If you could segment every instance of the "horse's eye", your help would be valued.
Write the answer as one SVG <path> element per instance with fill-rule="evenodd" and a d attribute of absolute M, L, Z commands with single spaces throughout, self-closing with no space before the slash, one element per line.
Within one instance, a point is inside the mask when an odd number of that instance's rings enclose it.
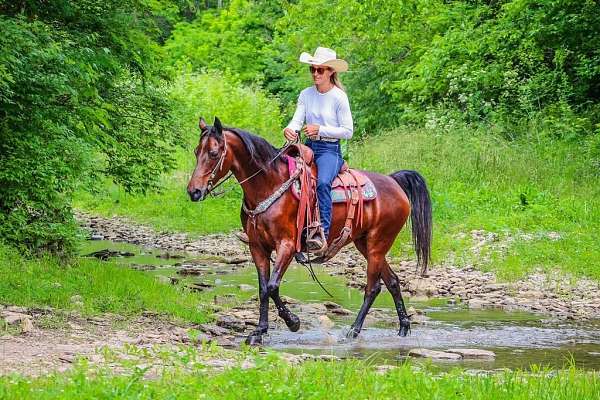
<path fill-rule="evenodd" d="M 212 150 L 208 152 L 210 159 L 215 159 L 217 158 L 219 154 L 218 150 Z"/>

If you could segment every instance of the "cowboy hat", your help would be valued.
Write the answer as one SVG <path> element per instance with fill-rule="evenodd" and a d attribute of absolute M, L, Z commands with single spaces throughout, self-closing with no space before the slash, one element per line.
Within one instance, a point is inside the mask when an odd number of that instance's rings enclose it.
<path fill-rule="evenodd" d="M 337 72 L 344 72 L 348 70 L 348 64 L 345 60 L 336 58 L 336 52 L 332 49 L 321 47 L 317 47 L 314 56 L 304 51 L 300 56 L 299 61 L 303 63 L 314 65 L 320 65 L 327 66 L 334 69 Z"/>

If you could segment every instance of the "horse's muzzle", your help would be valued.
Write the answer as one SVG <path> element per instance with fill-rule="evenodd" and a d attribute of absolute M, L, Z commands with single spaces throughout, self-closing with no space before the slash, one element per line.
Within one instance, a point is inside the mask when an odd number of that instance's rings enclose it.
<path fill-rule="evenodd" d="M 206 188 L 204 189 L 196 189 L 192 191 L 188 191 L 191 201 L 195 202 L 204 200 L 208 191 Z"/>

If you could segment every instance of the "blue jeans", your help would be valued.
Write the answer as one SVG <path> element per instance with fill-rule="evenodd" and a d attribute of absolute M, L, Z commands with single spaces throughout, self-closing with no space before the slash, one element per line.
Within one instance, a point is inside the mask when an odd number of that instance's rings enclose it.
<path fill-rule="evenodd" d="M 306 145 L 312 149 L 314 154 L 314 158 L 317 166 L 317 195 L 318 199 L 321 223 L 326 237 L 328 237 L 331 223 L 332 206 L 331 189 L 331 184 L 339 172 L 343 164 L 341 149 L 339 141 L 337 143 L 307 140 Z"/>

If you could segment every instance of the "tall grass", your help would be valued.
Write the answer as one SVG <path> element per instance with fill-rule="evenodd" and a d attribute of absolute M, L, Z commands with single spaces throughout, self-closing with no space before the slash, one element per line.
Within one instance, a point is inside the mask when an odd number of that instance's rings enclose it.
<path fill-rule="evenodd" d="M 443 262 L 450 253 L 462 261 L 493 269 L 507 277 L 517 277 L 538 267 L 546 270 L 557 269 L 600 279 L 600 199 L 600 179 L 593 174 L 592 166 L 580 153 L 580 146 L 545 139 L 538 141 L 507 141 L 483 131 L 463 127 L 441 134 L 424 129 L 418 130 L 400 129 L 369 139 L 352 147 L 351 164 L 386 174 L 399 169 L 414 169 L 420 172 L 428 181 L 434 204 L 434 256 L 437 262 Z M 507 246 L 505 254 L 494 250 L 494 244 L 488 248 L 491 263 L 474 256 L 470 250 L 473 244 L 468 235 L 469 231 L 481 229 L 499 234 L 499 243 Z M 396 246 L 395 251 L 398 255 L 404 247 Z"/>

